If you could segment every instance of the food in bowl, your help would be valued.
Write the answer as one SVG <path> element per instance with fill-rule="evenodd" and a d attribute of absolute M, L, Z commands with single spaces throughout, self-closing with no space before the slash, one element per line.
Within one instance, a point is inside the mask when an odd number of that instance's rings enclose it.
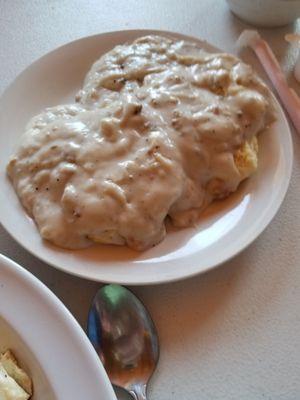
<path fill-rule="evenodd" d="M 27 374 L 24 370 L 20 367 L 18 362 L 11 350 L 8 350 L 0 355 L 0 399 L 7 400 L 27 400 L 31 398 L 33 391 L 31 378 Z"/>
<path fill-rule="evenodd" d="M 77 103 L 49 108 L 31 120 L 25 130 L 18 149 L 9 162 L 7 172 L 24 207 L 36 223 L 42 237 L 59 246 L 67 248 L 84 248 L 96 242 L 128 246 L 137 250 L 144 250 L 160 242 L 166 235 L 165 221 L 168 217 L 176 227 L 187 227 L 196 223 L 201 213 L 213 200 L 224 198 L 236 190 L 241 182 L 256 171 L 258 163 L 258 148 L 257 135 L 264 131 L 274 120 L 273 102 L 268 89 L 250 67 L 234 56 L 223 53 L 208 53 L 195 43 L 158 36 L 148 36 L 137 39 L 132 43 L 118 46 L 100 58 L 87 74 L 83 87 L 76 97 Z"/>

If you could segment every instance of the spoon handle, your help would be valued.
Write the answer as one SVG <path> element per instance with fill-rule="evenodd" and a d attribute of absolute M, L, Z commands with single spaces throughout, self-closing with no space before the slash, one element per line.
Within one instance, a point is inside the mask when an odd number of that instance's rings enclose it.
<path fill-rule="evenodd" d="M 146 393 L 146 385 L 144 384 L 140 385 L 135 385 L 134 388 L 129 391 L 129 392 L 132 396 L 134 400 L 147 400 Z"/>

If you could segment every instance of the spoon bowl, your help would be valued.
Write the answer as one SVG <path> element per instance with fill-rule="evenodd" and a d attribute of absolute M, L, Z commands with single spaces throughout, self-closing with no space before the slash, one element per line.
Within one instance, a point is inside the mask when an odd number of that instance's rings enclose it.
<path fill-rule="evenodd" d="M 102 287 L 97 293 L 94 299 L 88 315 L 88 336 L 99 356 L 111 381 L 114 385 L 122 388 L 132 395 L 134 399 L 139 400 L 146 399 L 146 390 L 147 384 L 155 369 L 159 358 L 159 346 L 157 333 L 153 322 L 147 310 L 138 298 L 131 292 L 122 286 L 113 284 Z"/>

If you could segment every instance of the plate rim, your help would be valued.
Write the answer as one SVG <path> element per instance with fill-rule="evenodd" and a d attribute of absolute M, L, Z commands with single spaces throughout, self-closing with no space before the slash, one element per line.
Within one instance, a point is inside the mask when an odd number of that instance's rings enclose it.
<path fill-rule="evenodd" d="M 13 232 L 4 225 L 1 218 L 0 223 L 12 238 L 28 252 L 52 267 L 75 276 L 99 282 L 108 283 L 116 283 L 128 285 L 152 285 L 173 282 L 190 278 L 209 271 L 232 259 L 244 250 L 258 238 L 274 218 L 282 204 L 286 195 L 291 178 L 293 167 L 293 142 L 290 127 L 284 112 L 273 92 L 270 88 L 273 97 L 277 108 L 280 113 L 280 120 L 287 127 L 285 134 L 286 138 L 285 143 L 284 154 L 289 156 L 289 161 L 287 164 L 285 183 L 281 185 L 280 190 L 277 196 L 275 205 L 266 215 L 263 222 L 244 239 L 238 248 L 218 261 L 201 269 L 194 268 L 187 273 L 178 274 L 175 276 L 155 276 L 151 279 L 141 279 L 111 278 L 107 278 L 93 274 L 87 274 L 82 271 L 71 270 L 49 258 L 43 254 L 38 254 L 33 250 L 26 247 L 19 239 L 14 236 Z M 121 34 L 128 35 L 141 35 L 154 34 L 167 35 L 206 44 L 216 51 L 225 52 L 219 49 L 205 40 L 176 32 L 162 30 L 148 29 L 129 29 L 127 30 L 109 31 L 83 37 L 66 43 L 46 53 L 34 61 L 29 65 L 10 83 L 1 96 L 0 103 L 5 96 L 16 82 L 19 79 L 29 70 L 47 57 L 51 56 L 55 52 L 62 51 L 64 47 L 78 45 L 80 41 L 92 40 L 97 38 L 102 39 L 106 36 L 117 36 Z M 125 36 L 124 43 L 128 40 Z"/>
<path fill-rule="evenodd" d="M 108 400 L 116 400 L 112 386 L 101 362 L 83 330 L 72 314 L 53 292 L 31 273 L 11 259 L 0 253 L 1 284 L 0 288 L 0 317 L 18 334 L 28 349 L 35 357 L 47 379 L 57 399 L 68 400 L 71 393 L 73 400 L 82 400 L 76 394 L 76 387 L 72 389 L 71 377 L 75 377 L 71 367 L 76 357 L 82 373 L 85 367 L 93 376 L 94 384 L 91 388 L 91 380 L 85 384 L 85 388 L 89 387 L 92 395 L 103 393 Z M 61 351 L 64 343 L 58 343 L 57 337 L 52 335 L 52 331 L 44 321 L 42 310 L 46 310 L 48 321 L 53 322 L 57 321 L 61 336 L 65 335 L 65 344 L 72 342 L 74 349 L 81 348 L 77 354 Z M 63 379 L 57 382 L 57 372 L 54 373 L 54 364 L 62 373 Z M 21 291 L 16 294 L 5 288 L 22 286 Z M 51 361 L 50 350 L 52 354 L 55 345 L 59 356 Z M 20 315 L 26 315 L 26 325 Z M 70 379 L 66 378 L 69 365 Z M 42 340 L 35 340 L 38 333 Z M 29 301 L 21 301 L 17 299 L 19 293 L 21 299 Z M 38 299 L 38 303 L 30 302 Z M 59 390 L 64 387 L 63 393 Z M 1 301 L 3 297 L 6 301 Z M 82 381 L 78 384 L 83 385 Z"/>

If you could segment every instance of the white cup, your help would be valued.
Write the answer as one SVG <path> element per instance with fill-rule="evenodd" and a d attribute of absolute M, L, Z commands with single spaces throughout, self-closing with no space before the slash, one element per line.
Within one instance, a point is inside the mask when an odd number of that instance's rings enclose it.
<path fill-rule="evenodd" d="M 273 27 L 286 25 L 292 22 L 300 16 L 300 0 L 226 0 L 232 12 L 243 20 L 254 25 L 264 27 Z"/>

